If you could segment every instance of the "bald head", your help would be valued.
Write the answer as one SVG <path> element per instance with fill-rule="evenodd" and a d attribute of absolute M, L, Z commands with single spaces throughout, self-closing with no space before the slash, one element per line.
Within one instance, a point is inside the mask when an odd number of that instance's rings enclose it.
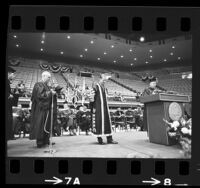
<path fill-rule="evenodd" d="M 47 71 L 44 71 L 42 74 L 42 81 L 46 83 L 49 83 L 51 77 L 51 73 Z"/>

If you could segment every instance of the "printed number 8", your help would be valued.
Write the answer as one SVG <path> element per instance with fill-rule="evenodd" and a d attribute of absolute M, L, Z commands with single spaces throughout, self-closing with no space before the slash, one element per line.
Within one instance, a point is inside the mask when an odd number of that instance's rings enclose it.
<path fill-rule="evenodd" d="M 167 178 L 165 179 L 164 180 L 164 185 L 171 185 L 171 179 Z"/>

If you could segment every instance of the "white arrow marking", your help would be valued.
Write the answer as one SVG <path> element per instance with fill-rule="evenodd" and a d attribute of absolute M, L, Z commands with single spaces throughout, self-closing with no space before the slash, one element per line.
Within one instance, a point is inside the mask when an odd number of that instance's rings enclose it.
<path fill-rule="evenodd" d="M 54 184 L 58 184 L 64 181 L 56 177 L 52 177 L 55 179 L 51 180 L 45 180 L 45 182 L 55 182 L 52 184 L 56 185 Z"/>
<path fill-rule="evenodd" d="M 160 181 L 156 179 L 151 177 L 151 179 L 154 181 L 141 181 L 144 183 L 151 183 L 151 185 L 155 185 L 160 183 L 162 181 Z"/>

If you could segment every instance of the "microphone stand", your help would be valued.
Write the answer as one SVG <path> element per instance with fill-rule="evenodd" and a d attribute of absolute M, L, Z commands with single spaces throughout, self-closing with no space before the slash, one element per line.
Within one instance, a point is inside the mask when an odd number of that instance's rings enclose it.
<path fill-rule="evenodd" d="M 54 149 L 53 150 L 52 137 L 53 121 L 53 99 L 54 95 L 52 93 L 52 97 L 51 112 L 51 122 L 50 131 L 49 146 L 49 150 L 45 151 L 44 152 L 52 154 L 53 154 L 57 151 Z"/>

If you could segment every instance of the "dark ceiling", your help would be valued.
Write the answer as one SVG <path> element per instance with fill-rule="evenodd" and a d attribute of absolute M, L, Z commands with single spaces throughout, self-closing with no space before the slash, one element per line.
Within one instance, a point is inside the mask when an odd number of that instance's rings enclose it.
<path fill-rule="evenodd" d="M 148 69 L 153 67 L 156 68 L 174 66 L 191 66 L 192 62 L 192 40 L 191 36 L 181 36 L 177 37 L 177 41 L 175 35 L 158 34 L 156 35 L 151 34 L 143 35 L 145 38 L 144 44 L 128 44 L 125 42 L 107 39 L 104 34 L 94 34 L 72 33 L 10 33 L 8 36 L 8 42 L 7 55 L 13 56 L 11 55 L 48 60 L 54 62 L 65 62 L 71 64 L 73 63 L 91 65 L 101 67 L 109 67 L 114 69 L 127 70 Z M 138 39 L 142 35 L 135 34 L 115 34 L 111 35 L 113 36 L 138 42 Z M 165 41 L 167 38 L 167 42 L 159 44 L 155 42 L 161 40 Z M 154 42 L 150 46 L 147 42 Z"/>

